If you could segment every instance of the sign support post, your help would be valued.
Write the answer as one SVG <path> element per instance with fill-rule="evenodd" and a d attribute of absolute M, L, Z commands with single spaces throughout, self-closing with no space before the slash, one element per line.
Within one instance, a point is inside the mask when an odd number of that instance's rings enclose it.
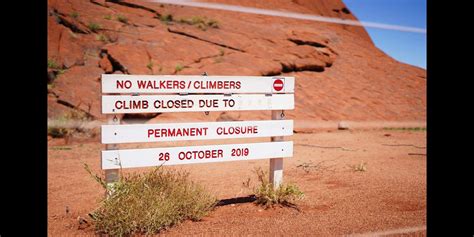
<path fill-rule="evenodd" d="M 111 186 L 116 182 L 119 180 L 119 169 L 111 169 L 109 170 L 105 170 L 105 181 L 107 185 L 107 186 Z M 109 125 L 119 125 L 121 122 L 121 115 L 117 115 L 111 114 L 112 115 L 107 115 L 107 121 Z M 119 144 L 106 144 L 106 150 L 119 150 Z M 107 193 L 106 195 L 110 194 L 111 193 Z"/>
<path fill-rule="evenodd" d="M 270 161 L 270 169 L 269 178 L 270 183 L 273 183 L 273 187 L 275 188 L 279 187 L 282 182 L 283 176 L 283 158 L 271 158 Z M 285 119 L 284 110 L 272 110 L 272 120 L 281 120 Z M 284 141 L 284 136 L 274 136 L 270 138 L 273 143 L 274 142 Z"/>

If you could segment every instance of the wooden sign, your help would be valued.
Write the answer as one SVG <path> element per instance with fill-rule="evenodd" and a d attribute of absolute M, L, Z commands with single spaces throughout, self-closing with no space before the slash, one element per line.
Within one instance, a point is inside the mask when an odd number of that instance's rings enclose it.
<path fill-rule="evenodd" d="M 229 96 L 221 94 L 222 95 L 148 95 L 138 96 L 126 95 L 116 96 L 110 95 L 102 96 L 102 113 L 107 114 L 136 113 L 151 113 L 174 112 L 220 111 L 231 111 L 254 110 L 279 110 L 294 109 L 294 94 L 276 94 L 268 96 L 263 94 L 238 94 Z"/>
<path fill-rule="evenodd" d="M 102 169 L 106 170 L 111 169 L 147 167 L 165 165 L 175 165 L 235 161 L 291 157 L 293 154 L 293 141 L 285 141 L 283 142 L 251 143 L 243 144 L 210 145 L 206 146 L 173 147 L 161 148 L 137 149 L 110 150 L 102 151 Z"/>
<path fill-rule="evenodd" d="M 294 93 L 294 77 L 279 77 L 237 76 L 165 76 L 143 75 L 131 75 L 109 74 L 104 74 L 102 77 L 102 93 L 158 93 L 162 94 L 171 93 L 218 93 L 225 94 L 248 93 L 261 93 L 265 94 L 278 93 Z"/>
<path fill-rule="evenodd" d="M 145 124 L 109 125 L 102 125 L 101 129 L 102 133 L 102 144 L 145 142 L 178 141 L 185 140 L 202 140 L 219 139 L 242 138 L 281 136 L 288 136 L 293 134 L 293 120 L 265 120 L 263 121 L 243 121 L 221 122 L 180 123 Z"/>
<path fill-rule="evenodd" d="M 295 78 L 279 76 L 269 77 L 245 76 L 185 76 L 177 75 L 169 76 L 104 74 L 101 79 L 102 85 L 102 113 L 107 115 L 108 124 L 101 127 L 102 143 L 106 145 L 106 150 L 102 152 L 101 160 L 107 185 L 117 182 L 120 168 L 134 168 L 167 165 L 193 164 L 262 159 L 270 159 L 270 182 L 276 187 L 281 184 L 283 177 L 283 158 L 293 156 L 293 141 L 284 141 L 285 136 L 293 135 L 293 120 L 286 120 L 284 111 L 294 109 L 294 100 Z M 122 114 L 139 113 L 234 111 L 254 111 L 256 110 L 272 110 L 272 120 L 181 123 L 147 124 L 121 124 Z M 236 144 L 221 144 L 201 146 L 151 148 L 144 149 L 120 149 L 118 144 L 125 143 L 158 142 L 170 141 L 250 138 L 271 136 L 271 142 Z"/>

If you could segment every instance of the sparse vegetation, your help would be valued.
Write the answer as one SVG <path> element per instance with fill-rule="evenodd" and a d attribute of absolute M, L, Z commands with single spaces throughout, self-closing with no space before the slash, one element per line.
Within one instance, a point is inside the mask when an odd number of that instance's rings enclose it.
<path fill-rule="evenodd" d="M 385 127 L 382 129 L 387 130 L 395 130 L 412 131 L 426 131 L 426 127 Z"/>
<path fill-rule="evenodd" d="M 122 15 L 117 15 L 117 17 L 116 17 L 118 21 L 126 24 L 128 23 L 128 18 Z"/>
<path fill-rule="evenodd" d="M 168 24 L 173 21 L 173 16 L 170 14 L 163 14 L 165 15 L 161 15 L 159 19 L 160 19 L 160 21 L 166 24 Z"/>
<path fill-rule="evenodd" d="M 75 11 L 70 14 L 70 15 L 73 19 L 77 19 L 79 16 L 78 12 Z"/>
<path fill-rule="evenodd" d="M 219 24 L 217 20 L 212 19 L 210 20 L 206 23 L 209 27 L 214 28 L 219 28 Z"/>
<path fill-rule="evenodd" d="M 109 20 L 113 19 L 112 18 L 112 16 L 110 15 L 106 15 L 105 14 L 104 19 Z"/>
<path fill-rule="evenodd" d="M 179 23 L 189 24 L 190 25 L 194 25 L 200 29 L 204 31 L 208 29 L 209 28 L 219 28 L 219 25 L 217 20 L 204 18 L 199 16 L 195 16 L 189 19 L 183 18 L 179 20 Z"/>
<path fill-rule="evenodd" d="M 88 24 L 89 31 L 90 30 L 92 31 L 95 32 L 101 29 L 101 25 L 100 25 L 96 23 L 92 22 Z"/>
<path fill-rule="evenodd" d="M 186 67 L 180 64 L 177 64 L 175 67 L 175 71 L 178 72 L 182 71 L 182 70 Z"/>
<path fill-rule="evenodd" d="M 354 172 L 365 172 L 367 169 L 367 165 L 366 167 L 367 163 L 366 162 L 362 162 L 356 165 L 351 166 Z"/>
<path fill-rule="evenodd" d="M 282 184 L 278 187 L 274 188 L 273 184 L 269 182 L 268 175 L 260 168 L 255 169 L 259 184 L 255 189 L 256 204 L 261 205 L 267 208 L 271 207 L 275 205 L 291 206 L 295 206 L 294 202 L 303 198 L 304 194 L 296 185 L 292 184 Z M 245 182 L 249 184 L 249 181 Z"/>
<path fill-rule="evenodd" d="M 52 59 L 48 59 L 47 65 L 48 63 L 48 68 L 53 69 L 60 69 L 60 67 L 58 63 L 54 60 Z"/>
<path fill-rule="evenodd" d="M 152 61 L 149 61 L 149 62 L 146 66 L 148 69 L 153 70 L 153 66 L 154 66 Z"/>
<path fill-rule="evenodd" d="M 195 221 L 199 220 L 210 212 L 214 207 L 217 202 L 217 200 L 206 192 L 202 187 L 192 182 L 189 178 L 189 173 L 172 170 L 165 170 L 160 166 L 147 173 L 141 174 L 132 174 L 125 177 L 121 176 L 120 180 L 113 185 L 113 191 L 109 197 L 102 200 L 100 206 L 95 210 L 89 214 L 97 232 L 101 234 L 106 234 L 112 236 L 120 236 L 136 234 L 155 234 L 164 229 L 172 226 L 185 220 L 191 220 Z M 85 165 L 86 171 L 107 191 L 111 191 L 102 177 L 92 173 L 87 165 Z"/>
<path fill-rule="evenodd" d="M 96 37 L 96 39 L 105 43 L 109 43 L 110 41 L 108 37 L 106 35 L 102 34 L 98 34 Z"/>

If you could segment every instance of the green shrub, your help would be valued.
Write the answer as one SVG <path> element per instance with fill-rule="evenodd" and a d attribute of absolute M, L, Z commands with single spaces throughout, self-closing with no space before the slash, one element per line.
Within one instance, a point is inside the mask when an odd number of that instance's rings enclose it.
<path fill-rule="evenodd" d="M 112 16 L 110 15 L 106 15 L 105 14 L 104 19 L 109 20 L 113 19 L 112 18 Z"/>
<path fill-rule="evenodd" d="M 95 32 L 101 29 L 101 25 L 92 22 L 88 24 L 88 28 L 92 31 Z"/>
<path fill-rule="evenodd" d="M 102 34 L 98 34 L 96 37 L 96 39 L 101 41 L 105 43 L 111 42 L 110 41 L 106 35 Z"/>
<path fill-rule="evenodd" d="M 168 23 L 173 21 L 173 16 L 170 14 L 165 14 L 160 16 L 160 21 L 164 23 L 168 24 Z"/>
<path fill-rule="evenodd" d="M 56 62 L 56 61 L 52 59 L 48 59 L 47 65 L 48 63 L 48 68 L 53 69 L 60 69 L 60 67 Z"/>
<path fill-rule="evenodd" d="M 118 15 L 117 18 L 118 21 L 126 24 L 127 22 L 128 24 L 128 19 L 124 16 L 122 15 Z"/>
<path fill-rule="evenodd" d="M 206 22 L 207 26 L 208 26 L 212 28 L 219 28 L 219 25 L 217 20 L 212 19 Z"/>
<path fill-rule="evenodd" d="M 186 67 L 180 64 L 177 64 L 175 67 L 175 71 L 178 72 L 182 71 L 182 70 Z"/>
<path fill-rule="evenodd" d="M 75 12 L 75 11 L 70 14 L 70 15 L 73 19 L 77 19 L 79 16 L 78 12 Z"/>
<path fill-rule="evenodd" d="M 146 66 L 148 69 L 153 70 L 153 66 L 154 66 L 152 61 L 149 61 L 149 62 Z"/>
<path fill-rule="evenodd" d="M 256 204 L 264 206 L 266 208 L 276 205 L 291 206 L 295 206 L 294 202 L 303 198 L 304 197 L 304 193 L 300 191 L 296 185 L 292 184 L 282 184 L 278 187 L 274 188 L 273 184 L 269 182 L 268 175 L 260 168 L 255 170 L 257 175 L 259 183 L 260 183 L 255 189 Z"/>
<path fill-rule="evenodd" d="M 179 20 L 179 23 L 189 24 L 190 25 L 194 25 L 198 28 L 204 31 L 208 29 L 207 28 L 211 27 L 212 28 L 219 28 L 218 21 L 213 19 L 208 20 L 207 18 L 198 16 L 193 16 L 193 17 L 189 19 L 183 18 Z"/>
<path fill-rule="evenodd" d="M 150 172 L 142 174 L 131 174 L 126 177 L 122 176 L 119 181 L 112 186 L 107 186 L 102 178 L 97 175 L 92 174 L 86 164 L 86 169 L 99 184 L 109 192 L 113 189 L 110 196 L 102 200 L 100 206 L 94 211 L 89 214 L 97 232 L 114 236 L 119 236 L 135 234 L 155 234 L 164 229 L 172 226 L 185 220 L 191 220 L 195 221 L 199 220 L 213 209 L 218 200 L 211 196 L 201 187 L 189 180 L 189 173 L 172 170 L 164 170 L 161 166 L 154 169 Z"/>

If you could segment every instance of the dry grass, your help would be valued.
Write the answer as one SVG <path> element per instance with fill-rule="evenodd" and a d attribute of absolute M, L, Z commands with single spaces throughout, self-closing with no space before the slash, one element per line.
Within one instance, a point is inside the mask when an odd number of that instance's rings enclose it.
<path fill-rule="evenodd" d="M 300 191 L 296 185 L 292 184 L 282 184 L 278 187 L 274 188 L 273 184 L 269 182 L 268 176 L 260 167 L 255 170 L 259 183 L 259 185 L 255 189 L 256 204 L 264 206 L 266 208 L 276 205 L 289 206 L 296 206 L 294 202 L 303 198 L 304 197 L 304 193 Z"/>
<path fill-rule="evenodd" d="M 165 170 L 159 166 L 150 172 L 143 174 L 133 174 L 122 178 L 111 187 L 107 186 L 102 178 L 91 173 L 86 165 L 86 169 L 93 177 L 93 178 L 109 191 L 113 188 L 113 192 L 109 197 L 102 200 L 100 206 L 96 210 L 89 214 L 96 229 L 97 233 L 118 236 L 130 235 L 135 233 L 150 234 L 155 234 L 166 228 L 170 227 L 185 220 L 199 220 L 213 209 L 217 200 L 206 192 L 202 187 L 189 180 L 188 173 L 172 170 Z"/>
<path fill-rule="evenodd" d="M 356 165 L 352 165 L 351 168 L 352 168 L 354 172 L 365 172 L 367 169 L 367 164 L 366 162 L 362 162 Z"/>
<path fill-rule="evenodd" d="M 183 18 L 178 21 L 180 23 L 188 24 L 189 25 L 193 25 L 200 29 L 204 31 L 208 29 L 209 28 L 219 28 L 219 24 L 217 20 L 211 19 L 207 19 L 206 17 L 194 16 L 190 18 Z"/>

